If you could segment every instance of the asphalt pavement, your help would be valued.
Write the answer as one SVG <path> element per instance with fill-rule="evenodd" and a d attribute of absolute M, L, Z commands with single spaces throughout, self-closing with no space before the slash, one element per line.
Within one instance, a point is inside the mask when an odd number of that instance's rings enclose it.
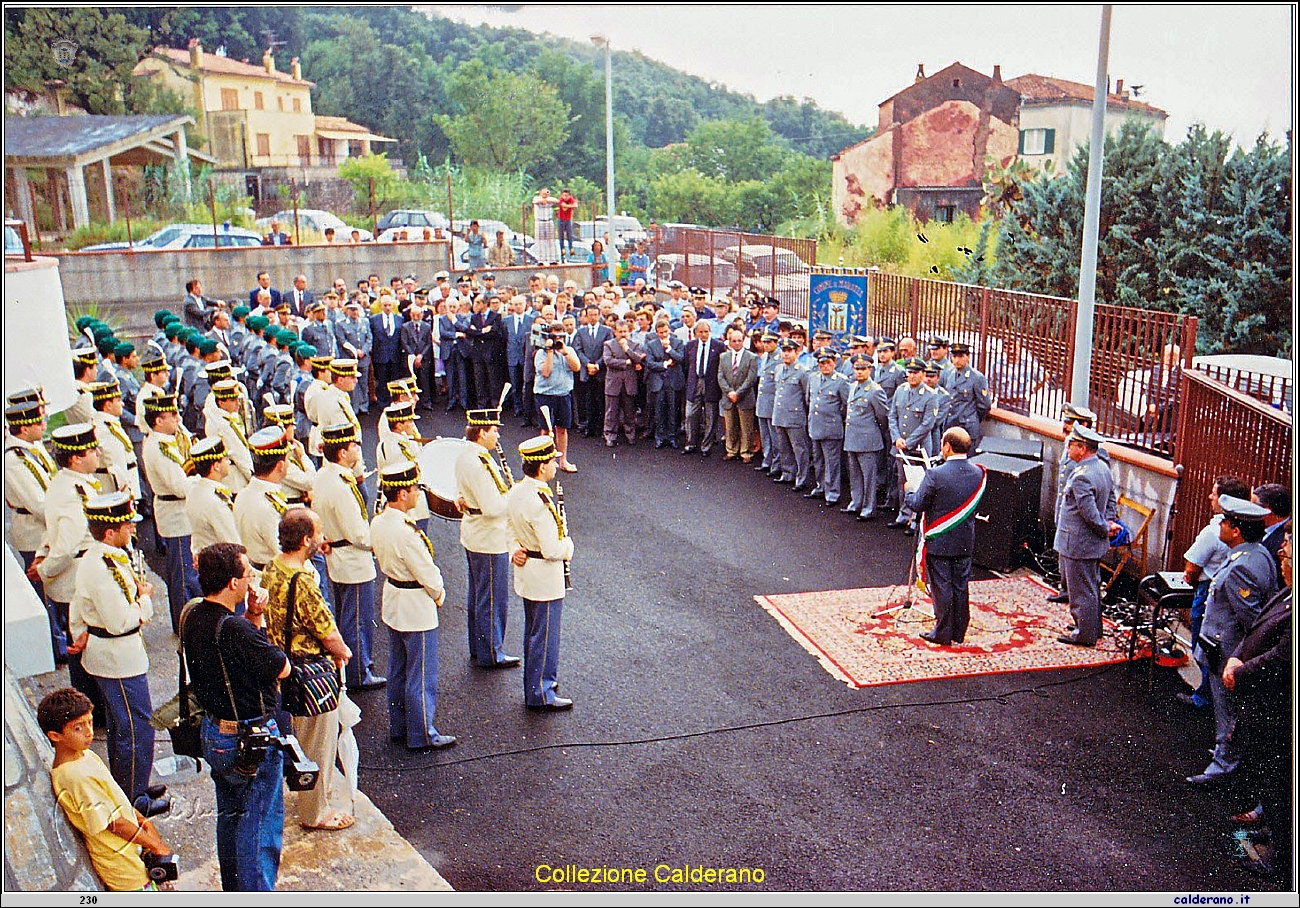
<path fill-rule="evenodd" d="M 1143 891 L 1258 890 L 1260 883 L 1230 860 L 1233 802 L 1182 781 L 1205 765 L 1212 720 L 1173 701 L 1178 678 L 1161 674 L 1149 695 L 1144 665 L 991 676 L 853 690 L 832 678 L 753 601 L 753 595 L 894 584 L 905 580 L 911 541 L 878 521 L 867 525 L 804 498 L 737 462 L 653 449 L 649 442 L 609 449 L 598 439 L 571 438 L 570 456 L 581 472 L 562 476 L 576 552 L 562 623 L 560 692 L 577 703 L 571 713 L 537 714 L 523 708 L 521 672 L 477 670 L 468 660 L 465 624 L 466 569 L 456 524 L 435 520 L 431 535 L 449 593 L 441 618 L 439 731 L 460 737 L 452 750 L 416 757 L 388 742 L 385 691 L 360 694 L 361 787 L 396 828 L 458 890 L 607 889 Z M 460 435 L 464 422 L 439 408 L 434 416 L 421 413 L 420 435 Z M 508 419 L 502 441 L 518 477 L 517 443 L 536 432 Z M 506 635 L 511 653 L 521 652 L 522 605 L 515 596 Z M 617 884 L 593 883 L 577 869 L 614 868 Z M 386 633 L 376 631 L 379 670 L 387 664 Z M 373 464 L 374 410 L 367 422 L 368 463 Z"/>

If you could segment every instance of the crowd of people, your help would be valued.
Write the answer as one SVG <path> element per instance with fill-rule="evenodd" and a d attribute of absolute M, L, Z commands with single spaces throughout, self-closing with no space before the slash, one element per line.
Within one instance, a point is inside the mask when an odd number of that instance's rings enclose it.
<path fill-rule="evenodd" d="M 983 420 L 998 399 L 964 345 L 933 334 L 922 358 L 915 338 L 851 336 L 841 352 L 830 335 L 781 318 L 777 300 L 749 296 L 739 304 L 673 283 L 664 297 L 642 284 L 625 291 L 606 279 L 587 288 L 536 273 L 520 291 L 472 270 L 456 279 L 441 271 L 426 288 L 414 276 L 336 281 L 317 295 L 300 274 L 290 290 L 273 289 L 265 272 L 236 307 L 207 298 L 199 281 L 189 282 L 181 313 L 156 312 L 157 333 L 139 351 L 92 317 L 77 321 L 85 344 L 73 351 L 78 398 L 45 446 L 48 413 L 40 388 L 9 396 L 5 453 L 6 496 L 14 516 L 11 540 L 50 611 L 51 646 L 73 684 L 41 722 L 55 744 L 78 741 L 87 714 L 108 724 L 109 774 L 123 796 L 110 813 L 81 810 L 79 827 L 105 850 L 134 855 L 130 843 L 166 852 L 148 817 L 166 810 L 166 793 L 150 782 L 153 753 L 147 655 L 138 629 L 154 617 L 154 591 L 138 558 L 136 520 L 146 516 L 165 566 L 169 621 L 182 640 L 196 695 L 204 707 L 203 745 L 216 785 L 221 878 L 225 889 L 273 889 L 284 813 L 281 746 L 244 752 L 250 729 L 279 741 L 289 729 L 321 773 L 313 789 L 298 794 L 302 825 L 323 831 L 349 827 L 355 786 L 336 758 L 359 713 L 346 694 L 388 686 L 389 738 L 416 753 L 456 744 L 435 726 L 442 573 L 426 531 L 431 512 L 458 514 L 469 576 L 467 623 L 469 657 L 483 669 L 523 668 L 524 703 L 529 709 L 563 712 L 575 704 L 557 693 L 561 613 L 573 545 L 554 478 L 579 470 L 567 454 L 570 430 L 614 446 L 643 444 L 748 465 L 796 491 L 868 522 L 887 511 L 903 533 L 937 535 L 946 493 L 978 485 L 980 475 L 960 461 L 979 448 Z M 1277 670 L 1283 657 L 1289 671 L 1289 493 L 1222 477 L 1214 492 L 1223 517 L 1188 554 L 1188 578 L 1203 583 L 1199 650 L 1216 713 L 1216 758 L 1192 783 L 1205 785 L 1246 766 L 1259 803 L 1237 819 L 1259 824 L 1290 811 L 1261 780 L 1277 780 Z M 1102 633 L 1097 566 L 1118 531 L 1113 477 L 1090 410 L 1067 406 L 1057 500 L 1057 547 L 1074 625 L 1058 639 L 1065 645 L 1093 646 Z M 421 476 L 417 411 L 439 405 L 465 411 L 465 444 L 455 455 L 456 500 L 446 501 Z M 961 644 L 965 631 L 970 539 L 934 550 L 936 625 L 923 639 L 938 648 Z M 518 446 L 524 476 L 515 480 L 497 444 L 505 413 L 542 433 Z M 525 612 L 522 659 L 507 652 L 508 562 Z M 280 683 L 327 663 L 316 697 L 281 704 Z M 943 456 L 955 483 L 945 491 L 939 471 L 918 491 L 903 464 Z M 371 640 L 380 589 L 379 619 L 390 630 L 388 677 L 377 672 Z M 366 469 L 360 417 L 379 408 L 375 469 Z M 143 864 L 105 871 L 105 880 L 139 882 Z M 70 816 L 90 782 L 65 782 Z M 71 742 L 56 769 L 82 757 Z M 960 491 L 950 510 L 965 521 Z M 77 772 L 99 779 L 92 760 Z M 1275 821 L 1273 847 L 1287 847 Z M 1239 722 L 1232 704 L 1251 704 Z"/>

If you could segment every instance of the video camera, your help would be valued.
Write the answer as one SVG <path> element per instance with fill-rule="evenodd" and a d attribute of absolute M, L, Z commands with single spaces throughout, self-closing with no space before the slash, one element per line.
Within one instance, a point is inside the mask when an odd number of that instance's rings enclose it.
<path fill-rule="evenodd" d="M 236 770 L 242 774 L 254 775 L 273 747 L 284 753 L 284 773 L 287 786 L 292 791 L 312 790 L 316 786 L 320 772 L 319 765 L 306 756 L 296 736 L 273 734 L 266 725 L 252 724 L 242 728 L 238 740 Z"/>

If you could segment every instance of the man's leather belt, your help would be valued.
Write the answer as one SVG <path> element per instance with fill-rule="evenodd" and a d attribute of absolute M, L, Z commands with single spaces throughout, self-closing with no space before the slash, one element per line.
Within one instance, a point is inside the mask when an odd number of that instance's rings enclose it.
<path fill-rule="evenodd" d="M 154 497 L 164 501 L 173 502 L 181 502 L 186 500 L 186 498 L 182 496 L 166 495 L 159 494 Z"/>
<path fill-rule="evenodd" d="M 104 639 L 115 639 L 127 637 L 140 633 L 140 628 L 139 626 L 123 633 L 111 633 L 105 628 L 87 625 L 87 630 L 90 635 Z"/>
<path fill-rule="evenodd" d="M 531 559 L 545 560 L 544 554 L 539 551 L 525 550 L 526 556 Z"/>
<path fill-rule="evenodd" d="M 352 545 L 351 540 L 343 539 L 336 541 L 330 541 L 326 544 L 331 548 L 344 548 Z"/>
<path fill-rule="evenodd" d="M 482 510 L 477 508 L 469 507 L 467 506 L 465 510 L 465 514 L 476 516 L 482 515 Z"/>
<path fill-rule="evenodd" d="M 416 581 L 410 581 L 398 580 L 391 577 L 387 579 L 387 583 L 395 588 L 412 590 L 417 589 L 422 589 L 422 584 Z"/>
<path fill-rule="evenodd" d="M 21 515 L 33 516 L 31 511 L 25 508 L 17 507 L 10 505 L 11 510 L 16 514 Z"/>

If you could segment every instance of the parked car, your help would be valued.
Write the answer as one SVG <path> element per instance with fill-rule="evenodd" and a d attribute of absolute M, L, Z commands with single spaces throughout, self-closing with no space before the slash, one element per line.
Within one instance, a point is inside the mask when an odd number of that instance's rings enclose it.
<path fill-rule="evenodd" d="M 781 301 L 783 307 L 807 306 L 809 299 L 811 266 L 791 250 L 767 245 L 726 246 L 719 254 L 720 258 L 737 266 L 743 286 L 738 289 L 739 294 L 752 289 L 764 296 L 772 295 Z"/>
<path fill-rule="evenodd" d="M 404 227 L 422 229 L 426 227 L 433 228 L 440 227 L 448 231 L 451 225 L 446 216 L 435 210 L 399 209 L 388 212 L 377 221 L 377 232 L 382 232 L 394 227 Z"/>
<path fill-rule="evenodd" d="M 333 227 L 336 232 L 335 243 L 347 243 L 350 239 L 352 230 L 358 229 L 363 242 L 373 241 L 372 231 L 353 227 L 331 212 L 317 209 L 298 209 L 297 214 L 299 230 L 309 230 L 323 237 L 326 228 Z M 269 217 L 258 219 L 255 224 L 264 234 L 269 231 L 271 220 L 278 221 L 283 231 L 292 237 L 294 226 L 294 210 L 282 210 Z"/>
<path fill-rule="evenodd" d="M 375 241 L 380 243 L 404 241 L 424 241 L 424 233 L 426 229 L 430 231 L 430 241 L 434 240 L 435 228 L 399 226 L 394 226 L 382 231 Z M 440 241 L 446 241 L 452 237 L 445 230 Z"/>
<path fill-rule="evenodd" d="M 711 296 L 722 295 L 736 296 L 739 283 L 739 275 L 733 263 L 714 256 L 710 269 L 710 256 L 700 253 L 671 253 L 658 256 L 655 261 L 653 272 L 656 285 L 663 290 L 670 281 L 679 281 L 689 287 L 698 286 L 706 290 Z"/>
<path fill-rule="evenodd" d="M 261 234 L 246 229 L 222 225 L 217 228 L 215 236 L 212 224 L 184 223 L 167 226 L 144 238 L 131 243 L 115 242 L 91 245 L 78 250 L 85 252 L 122 250 L 151 251 L 198 248 L 261 246 Z"/>
<path fill-rule="evenodd" d="M 24 255 L 24 250 L 22 240 L 18 230 L 14 225 L 19 222 L 12 222 L 6 221 L 4 229 L 4 254 L 7 256 L 12 255 L 16 255 L 20 256 Z"/>

